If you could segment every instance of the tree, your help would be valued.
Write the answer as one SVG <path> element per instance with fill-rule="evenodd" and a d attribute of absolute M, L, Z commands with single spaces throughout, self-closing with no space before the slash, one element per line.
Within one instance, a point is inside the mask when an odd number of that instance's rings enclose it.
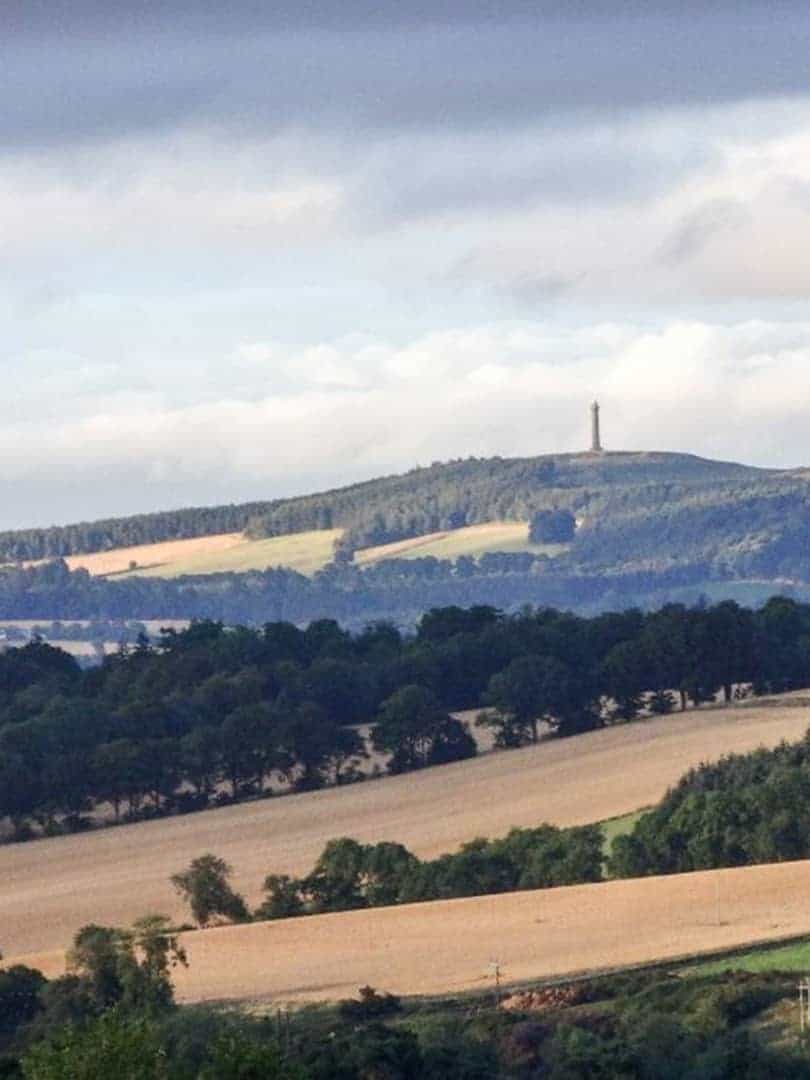
<path fill-rule="evenodd" d="M 245 1032 L 236 1030 L 219 1035 L 208 1053 L 208 1060 L 199 1073 L 198 1080 L 305 1080 L 308 1074 L 297 1065 L 285 1062 L 284 1057 L 276 1043 L 252 1038 Z"/>
<path fill-rule="evenodd" d="M 351 910 L 367 905 L 362 888 L 365 863 L 365 848 L 352 838 L 341 838 L 328 841 L 311 874 L 302 883 L 304 891 L 311 897 L 314 911 L 321 912 Z"/>
<path fill-rule="evenodd" d="M 301 893 L 302 889 L 302 882 L 287 875 L 270 874 L 266 877 L 263 886 L 266 897 L 254 914 L 256 920 L 272 920 L 299 916 L 305 914 L 304 903 Z"/>
<path fill-rule="evenodd" d="M 530 521 L 529 534 L 530 543 L 541 544 L 563 544 L 571 542 L 574 538 L 576 530 L 576 519 L 570 511 L 562 509 L 543 509 L 534 513 Z"/>
<path fill-rule="evenodd" d="M 608 653 L 601 665 L 599 675 L 604 691 L 615 702 L 613 716 L 627 720 L 635 719 L 641 709 L 643 701 L 642 694 L 646 687 L 648 675 L 643 651 L 637 639 L 618 643 Z"/>
<path fill-rule="evenodd" d="M 22 965 L 15 965 L 0 971 L 0 1043 L 13 1036 L 19 1028 L 31 1021 L 42 1010 L 41 992 L 46 984 L 44 976 L 38 971 Z"/>
<path fill-rule="evenodd" d="M 372 735 L 373 746 L 378 752 L 391 754 L 387 769 L 394 774 L 432 764 L 472 756 L 475 752 L 475 744 L 462 724 L 441 708 L 434 694 L 423 686 L 412 684 L 403 687 L 383 702 Z"/>
<path fill-rule="evenodd" d="M 27 1080 L 100 1080 L 105 1077 L 120 1080 L 168 1080 L 169 1075 L 164 1048 L 158 1027 L 153 1020 L 143 1017 L 129 1017 L 117 1010 L 111 1010 L 82 1027 L 69 1026 L 56 1033 L 52 1039 L 36 1043 L 21 1059 L 22 1076 Z"/>
<path fill-rule="evenodd" d="M 535 743 L 538 738 L 538 724 L 543 719 L 562 734 L 572 733 L 581 724 L 584 731 L 598 723 L 591 704 L 583 700 L 581 689 L 576 683 L 569 667 L 553 656 L 521 656 L 511 662 L 505 670 L 490 680 L 486 697 L 487 702 L 495 711 L 483 715 L 479 722 L 496 729 L 496 743 L 501 746 L 520 746 L 530 738 Z"/>
<path fill-rule="evenodd" d="M 76 935 L 68 957 L 69 970 L 84 984 L 75 988 L 80 992 L 85 988 L 98 1011 L 119 1005 L 130 1010 L 151 1011 L 165 1010 L 173 1004 L 171 971 L 179 965 L 187 966 L 186 955 L 166 916 L 150 915 L 137 920 L 129 930 L 92 924 L 83 927 Z"/>
<path fill-rule="evenodd" d="M 202 927 L 207 926 L 213 917 L 218 915 L 234 922 L 247 921 L 249 914 L 243 897 L 234 891 L 228 883 L 233 871 L 226 861 L 208 852 L 192 860 L 187 870 L 172 875 L 171 881 L 177 891 L 190 906 L 193 918 Z"/>
<path fill-rule="evenodd" d="M 214 789 L 220 774 L 222 745 L 219 730 L 215 726 L 206 725 L 194 729 L 180 739 L 180 765 L 184 776 L 201 796 L 209 796 Z"/>

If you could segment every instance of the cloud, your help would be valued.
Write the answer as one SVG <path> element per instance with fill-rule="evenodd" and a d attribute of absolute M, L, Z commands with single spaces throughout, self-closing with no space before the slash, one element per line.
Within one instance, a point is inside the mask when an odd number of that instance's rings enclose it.
<path fill-rule="evenodd" d="M 588 402 L 597 394 L 603 406 L 605 444 L 611 449 L 677 450 L 768 465 L 796 465 L 806 462 L 806 416 L 810 407 L 810 324 L 750 322 L 728 325 L 674 321 L 656 328 L 609 324 L 565 328 L 542 323 L 493 324 L 432 334 L 400 346 L 382 341 L 342 340 L 297 350 L 275 342 L 250 344 L 242 352 L 252 359 L 271 358 L 296 371 L 310 368 L 310 387 L 250 400 L 228 398 L 175 408 L 136 398 L 104 399 L 100 410 L 42 428 L 22 420 L 2 427 L 0 442 L 7 487 L 11 476 L 20 498 L 6 505 L 4 526 L 58 517 L 73 519 L 165 506 L 292 494 L 467 454 L 525 455 L 581 450 L 587 444 Z M 63 504 L 65 490 L 72 493 L 68 511 Z"/>
<path fill-rule="evenodd" d="M 313 130 L 488 130 L 525 125 L 561 111 L 583 110 L 613 116 L 617 110 L 666 105 L 720 103 L 746 98 L 797 95 L 809 89 L 805 47 L 810 31 L 810 12 L 801 3 L 715 5 L 628 2 L 607 7 L 593 2 L 531 4 L 517 0 L 505 3 L 313 4 L 147 4 L 122 11 L 120 5 L 25 4 L 4 4 L 4 32 L 0 48 L 5 90 L 0 135 L 4 147 L 63 145 L 208 123 L 266 132 L 302 127 Z"/>

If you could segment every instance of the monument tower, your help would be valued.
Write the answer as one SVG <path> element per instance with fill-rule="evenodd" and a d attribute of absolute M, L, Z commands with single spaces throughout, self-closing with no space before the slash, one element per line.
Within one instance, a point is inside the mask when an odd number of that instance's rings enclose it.
<path fill-rule="evenodd" d="M 590 449 L 592 453 L 602 453 L 603 449 L 600 436 L 600 406 L 596 400 L 591 405 L 591 426 L 592 440 Z"/>

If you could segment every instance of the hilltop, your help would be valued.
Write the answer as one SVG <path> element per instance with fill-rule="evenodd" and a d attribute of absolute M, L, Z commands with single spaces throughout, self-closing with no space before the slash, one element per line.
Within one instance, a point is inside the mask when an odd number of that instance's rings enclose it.
<path fill-rule="evenodd" d="M 110 615 L 144 618 L 210 616 L 245 622 L 282 617 L 298 621 L 324 614 L 352 622 L 382 617 L 409 623 L 429 606 L 488 602 L 507 609 L 527 602 L 594 610 L 604 606 L 651 605 L 667 599 L 695 599 L 702 592 L 751 600 L 810 583 L 810 480 L 804 471 L 763 469 L 684 454 L 656 452 L 613 452 L 449 461 L 316 494 L 230 506 L 194 508 L 72 525 L 0 533 L 0 556 L 9 566 L 0 585 L 0 617 L 96 617 Z M 550 511 L 571 520 L 570 535 L 545 538 L 529 532 L 531 523 Z M 54 557 L 67 560 L 59 573 L 37 565 Z"/>

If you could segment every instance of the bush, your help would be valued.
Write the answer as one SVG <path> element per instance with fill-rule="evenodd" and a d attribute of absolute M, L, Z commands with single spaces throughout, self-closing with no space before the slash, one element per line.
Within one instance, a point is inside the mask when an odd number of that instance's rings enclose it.
<path fill-rule="evenodd" d="M 352 1021 L 363 1021 L 385 1017 L 400 1011 L 401 1005 L 399 997 L 388 993 L 380 994 L 371 986 L 360 987 L 358 999 L 345 999 L 339 1003 L 339 1013 L 342 1019 Z"/>

